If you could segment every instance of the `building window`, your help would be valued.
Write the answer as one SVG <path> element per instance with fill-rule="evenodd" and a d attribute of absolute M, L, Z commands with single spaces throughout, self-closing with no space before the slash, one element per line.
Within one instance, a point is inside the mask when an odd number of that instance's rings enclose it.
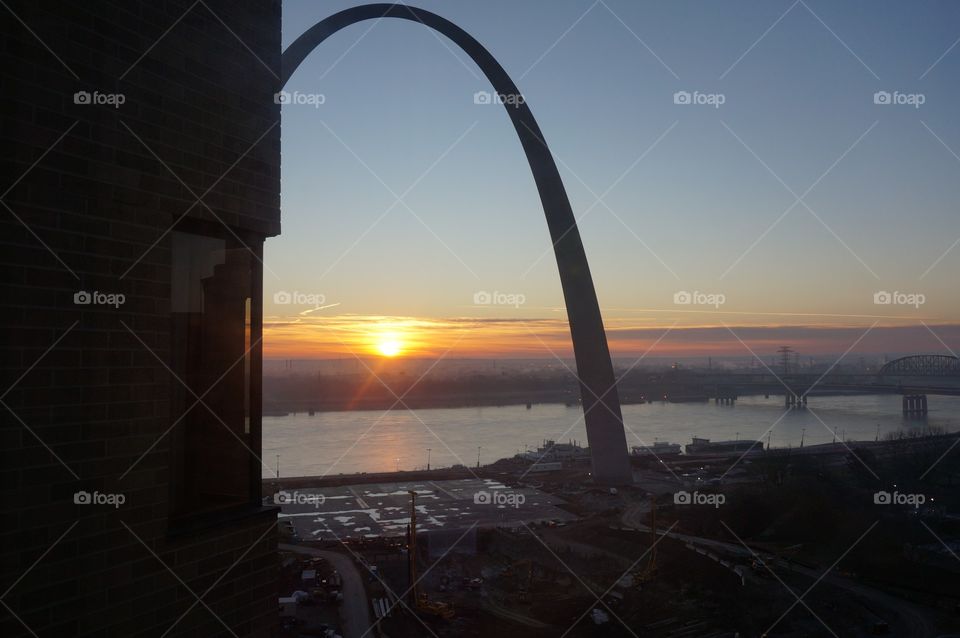
<path fill-rule="evenodd" d="M 172 418 L 180 420 L 171 432 L 173 445 L 171 511 L 173 519 L 260 503 L 260 387 L 261 353 L 262 239 L 244 244 L 228 234 L 222 237 L 178 230 L 172 233 L 171 301 L 172 319 L 172 368 L 183 383 L 174 382 Z"/>

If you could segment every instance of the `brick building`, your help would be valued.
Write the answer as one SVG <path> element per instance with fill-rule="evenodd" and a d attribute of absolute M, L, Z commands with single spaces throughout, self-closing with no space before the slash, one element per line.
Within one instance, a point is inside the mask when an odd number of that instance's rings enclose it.
<path fill-rule="evenodd" d="M 272 96 L 279 86 L 281 3 L 277 0 L 242 1 L 204 0 L 63 2 L 8 0 L 0 10 L 3 32 L 0 221 L 4 330 L 0 411 L 3 503 L 0 635 L 77 636 L 253 636 L 272 636 L 277 620 L 276 509 L 263 506 L 260 491 L 260 352 L 263 241 L 280 229 L 280 111 Z"/>

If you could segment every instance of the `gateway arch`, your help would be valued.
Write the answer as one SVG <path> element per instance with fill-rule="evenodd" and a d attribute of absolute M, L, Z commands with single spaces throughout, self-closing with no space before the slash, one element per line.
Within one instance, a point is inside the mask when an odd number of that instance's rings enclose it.
<path fill-rule="evenodd" d="M 591 455 L 593 477 L 598 483 L 614 485 L 632 483 L 632 478 L 618 393 L 598 301 L 578 228 L 557 167 L 536 121 L 527 104 L 509 100 L 502 100 L 517 133 L 537 186 L 553 245 L 566 306 L 580 385 L 585 424 Z M 382 3 L 358 6 L 333 14 L 312 27 L 293 42 L 282 54 L 281 88 L 307 56 L 324 40 L 341 29 L 368 19 L 397 18 L 418 22 L 437 31 L 458 45 L 478 65 L 500 96 L 520 96 L 519 90 L 500 64 L 479 42 L 453 23 L 433 13 L 407 5 Z"/>

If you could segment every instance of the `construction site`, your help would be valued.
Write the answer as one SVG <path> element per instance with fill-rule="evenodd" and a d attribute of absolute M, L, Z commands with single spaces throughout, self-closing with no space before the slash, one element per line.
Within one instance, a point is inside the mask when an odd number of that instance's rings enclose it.
<path fill-rule="evenodd" d="M 307 514 L 284 506 L 286 535 L 299 547 L 343 555 L 362 576 L 368 621 L 381 636 L 650 636 L 656 638 L 718 638 L 738 636 L 948 636 L 960 630 L 960 559 L 960 525 L 956 461 L 942 463 L 922 484 L 923 502 L 898 500 L 896 494 L 921 494 L 914 469 L 953 445 L 956 435 L 801 453 L 773 452 L 741 459 L 714 456 L 634 459 L 634 486 L 619 488 L 592 487 L 587 466 L 572 462 L 550 473 L 527 474 L 529 464 L 515 458 L 478 469 L 477 478 L 399 481 L 386 493 L 381 484 L 310 488 L 335 495 L 355 491 L 367 508 L 334 498 L 335 509 Z M 356 509 L 392 528 L 370 534 L 354 519 Z M 387 519 L 371 510 L 400 507 Z M 299 555 L 290 569 L 301 572 L 307 559 Z M 340 635 L 307 632 L 291 626 L 291 635 Z M 878 482 L 864 467 L 873 468 L 889 482 Z M 888 505 L 881 494 L 895 494 Z"/>

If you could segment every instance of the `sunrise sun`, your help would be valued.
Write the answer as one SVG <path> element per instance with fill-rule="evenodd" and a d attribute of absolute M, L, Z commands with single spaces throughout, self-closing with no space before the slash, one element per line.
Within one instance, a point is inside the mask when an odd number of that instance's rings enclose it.
<path fill-rule="evenodd" d="M 377 343 L 377 349 L 384 357 L 395 357 L 401 352 L 402 348 L 401 342 L 393 338 L 384 338 Z"/>

